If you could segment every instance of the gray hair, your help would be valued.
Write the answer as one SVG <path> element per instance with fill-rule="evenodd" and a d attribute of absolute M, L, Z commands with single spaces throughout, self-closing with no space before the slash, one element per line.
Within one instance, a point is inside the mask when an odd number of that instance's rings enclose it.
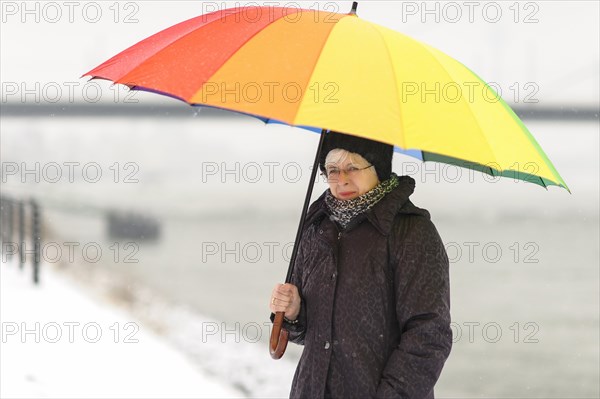
<path fill-rule="evenodd" d="M 344 149 L 336 148 L 330 151 L 327 155 L 325 161 L 325 166 L 332 163 L 337 164 L 342 162 L 346 160 L 346 158 L 350 157 L 351 162 L 356 163 L 357 159 L 356 156 L 361 157 L 364 161 L 364 159 L 360 154 L 352 153 Z"/>

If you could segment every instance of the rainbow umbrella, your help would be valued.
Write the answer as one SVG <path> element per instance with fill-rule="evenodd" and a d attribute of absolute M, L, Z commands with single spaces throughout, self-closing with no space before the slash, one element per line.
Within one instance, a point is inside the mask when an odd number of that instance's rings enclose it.
<path fill-rule="evenodd" d="M 392 144 L 396 150 L 425 161 L 436 161 L 473 169 L 495 176 L 503 176 L 528 181 L 545 187 L 555 185 L 569 189 L 527 128 L 495 91 L 467 67 L 440 51 L 400 33 L 357 17 L 355 2 L 350 13 L 341 14 L 294 8 L 270 7 L 238 7 L 198 16 L 168 28 L 130 47 L 84 75 L 126 85 L 132 89 L 155 92 L 177 98 L 195 106 L 215 107 L 251 115 L 267 122 L 283 123 L 321 132 L 332 130 Z M 298 241 L 309 202 L 324 134 L 322 134 L 297 235 Z M 297 248 L 295 244 L 286 281 L 290 279 Z M 276 336 L 282 320 L 283 314 L 277 316 L 273 331 Z"/>
<path fill-rule="evenodd" d="M 84 75 L 105 79 L 126 85 L 135 90 L 152 91 L 180 99 L 190 104 L 216 107 L 257 116 L 268 122 L 276 122 L 316 129 L 330 129 L 395 145 L 397 150 L 425 161 L 436 161 L 463 166 L 493 175 L 520 179 L 544 186 L 556 185 L 569 189 L 529 131 L 511 109 L 492 88 L 466 67 L 442 52 L 402 34 L 356 17 L 356 6 L 348 15 L 293 8 L 267 7 L 238 7 L 199 16 L 166 29 L 132 46 Z"/>

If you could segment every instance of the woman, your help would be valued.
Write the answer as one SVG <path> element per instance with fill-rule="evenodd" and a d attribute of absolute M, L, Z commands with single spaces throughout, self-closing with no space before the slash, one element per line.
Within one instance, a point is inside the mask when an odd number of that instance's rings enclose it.
<path fill-rule="evenodd" d="M 433 389 L 452 347 L 452 333 L 450 327 L 449 265 L 445 248 L 427 210 L 414 206 L 408 198 L 414 191 L 415 180 L 408 176 L 398 176 L 392 172 L 393 146 L 339 133 L 331 132 L 326 135 L 320 161 L 320 168 L 327 178 L 329 187 L 311 206 L 308 212 L 295 266 L 290 284 L 276 284 L 269 303 L 272 312 L 285 311 L 284 327 L 290 332 L 290 341 L 305 346 L 293 380 L 290 397 L 313 398 L 434 398 Z"/>

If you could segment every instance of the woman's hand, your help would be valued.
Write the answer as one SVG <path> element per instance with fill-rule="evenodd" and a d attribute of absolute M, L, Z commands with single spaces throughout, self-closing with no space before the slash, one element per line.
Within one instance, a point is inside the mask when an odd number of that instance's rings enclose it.
<path fill-rule="evenodd" d="M 280 312 L 285 312 L 285 317 L 290 320 L 295 320 L 300 312 L 301 300 L 297 287 L 289 283 L 284 284 L 276 284 L 272 292 L 270 304 L 270 309 L 273 313 Z"/>

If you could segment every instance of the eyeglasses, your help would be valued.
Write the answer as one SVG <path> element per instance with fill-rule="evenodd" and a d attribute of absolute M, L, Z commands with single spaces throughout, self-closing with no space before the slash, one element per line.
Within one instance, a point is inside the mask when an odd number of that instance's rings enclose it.
<path fill-rule="evenodd" d="M 325 173 L 321 173 L 328 181 L 333 182 L 337 181 L 340 177 L 340 173 L 344 173 L 347 177 L 351 178 L 357 176 L 361 171 L 369 168 L 374 165 L 370 165 L 365 167 L 361 168 L 354 166 L 350 166 L 345 169 L 340 169 L 336 167 L 330 167 L 326 168 Z"/>

